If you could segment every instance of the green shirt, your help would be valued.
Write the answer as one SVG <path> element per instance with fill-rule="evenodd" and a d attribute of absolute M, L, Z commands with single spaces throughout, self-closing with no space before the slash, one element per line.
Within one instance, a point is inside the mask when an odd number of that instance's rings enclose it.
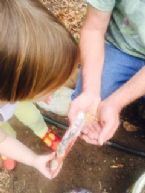
<path fill-rule="evenodd" d="M 106 36 L 106 40 L 110 42 L 123 51 L 128 54 L 141 58 L 145 59 L 145 0 L 87 0 L 87 2 L 97 9 L 103 11 L 112 11 L 112 15 L 111 19 Z"/>

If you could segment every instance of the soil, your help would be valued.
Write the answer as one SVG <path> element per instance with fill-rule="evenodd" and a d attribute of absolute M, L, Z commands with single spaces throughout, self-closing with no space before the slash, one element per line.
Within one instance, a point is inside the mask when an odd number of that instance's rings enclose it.
<path fill-rule="evenodd" d="M 99 147 L 87 144 L 79 139 L 67 157 L 65 161 L 62 169 L 58 176 L 54 180 L 49 180 L 42 176 L 39 172 L 32 168 L 22 164 L 18 164 L 15 170 L 11 172 L 1 171 L 0 180 L 0 193 L 63 193 L 71 189 L 80 188 L 80 187 L 88 189 L 94 193 L 125 193 L 127 189 L 129 189 L 137 179 L 145 170 L 145 163 L 144 158 L 123 152 L 117 150 L 111 147 L 107 146 Z M 115 141 L 123 144 L 129 147 L 135 148 L 140 150 L 145 151 L 145 144 L 144 124 L 145 120 L 142 116 L 144 115 L 144 108 L 145 102 L 143 105 L 136 103 L 127 108 L 123 113 L 122 122 L 118 131 L 113 139 Z M 33 150 L 38 153 L 42 153 L 50 151 L 30 130 L 23 125 L 14 117 L 11 121 L 12 126 L 16 129 L 18 137 L 21 141 Z M 139 129 L 135 132 L 127 132 L 123 125 L 124 122 L 128 123 L 128 127 L 134 126 Z M 64 130 L 58 128 L 57 132 L 63 134 Z"/>
<path fill-rule="evenodd" d="M 80 188 L 84 188 L 88 189 L 93 193 L 125 193 L 128 188 L 130 188 L 137 179 L 145 170 L 145 162 L 144 158 L 143 158 L 122 152 L 108 146 L 99 147 L 87 144 L 79 139 L 68 156 L 65 161 L 62 169 L 58 176 L 54 180 L 49 180 L 42 176 L 39 172 L 32 168 L 19 163 L 13 172 L 1 171 L 0 178 L 0 193 L 63 193 L 71 189 Z M 144 132 L 145 118 L 144 107 L 145 103 L 141 105 L 139 102 L 130 106 L 124 110 L 122 117 L 122 123 L 119 128 L 113 140 L 122 143 L 130 147 L 137 148 L 145 152 L 145 137 Z M 15 127 L 19 139 L 30 148 L 38 153 L 49 152 L 48 148 L 42 143 L 40 139 L 35 136 L 30 130 L 23 125 L 14 117 L 11 121 L 12 126 Z M 80 14 L 79 21 L 80 22 L 80 17 L 82 18 L 85 11 L 85 5 L 79 0 L 73 1 L 66 0 L 61 2 L 65 8 L 66 2 L 68 8 L 68 2 L 73 4 L 73 8 L 69 9 L 69 10 L 80 9 L 79 14 Z M 54 6 L 58 5 L 60 1 L 51 0 L 49 1 L 45 1 L 44 3 L 55 11 Z M 130 131 L 132 127 L 135 128 L 134 132 L 127 132 L 124 126 Z M 58 132 L 63 133 L 62 129 L 58 129 Z M 76 7 L 76 3 L 80 3 L 78 7 Z"/>

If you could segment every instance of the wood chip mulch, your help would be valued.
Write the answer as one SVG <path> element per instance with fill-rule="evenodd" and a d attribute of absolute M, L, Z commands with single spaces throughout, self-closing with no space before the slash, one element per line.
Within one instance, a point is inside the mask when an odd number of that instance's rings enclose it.
<path fill-rule="evenodd" d="M 86 3 L 82 0 L 61 0 L 63 1 L 57 0 L 41 0 L 46 7 L 62 22 L 74 37 L 77 41 L 79 39 L 80 35 L 80 29 L 84 18 L 86 13 Z"/>

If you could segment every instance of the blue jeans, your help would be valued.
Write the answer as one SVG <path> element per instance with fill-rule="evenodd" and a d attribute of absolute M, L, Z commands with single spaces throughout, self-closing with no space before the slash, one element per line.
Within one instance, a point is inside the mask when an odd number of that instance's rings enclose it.
<path fill-rule="evenodd" d="M 127 54 L 118 49 L 111 44 L 110 43 L 106 43 L 105 48 L 105 58 L 103 68 L 102 78 L 101 85 L 101 98 L 104 99 L 110 95 L 122 85 L 126 82 L 137 72 L 145 65 L 145 60 Z M 72 95 L 72 100 L 76 98 L 81 92 L 82 88 L 82 78 L 81 71 L 80 71 L 76 86 L 76 87 Z"/>

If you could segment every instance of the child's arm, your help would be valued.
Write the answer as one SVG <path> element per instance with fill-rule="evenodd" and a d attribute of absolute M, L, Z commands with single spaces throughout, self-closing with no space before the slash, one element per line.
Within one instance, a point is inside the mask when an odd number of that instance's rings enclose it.
<path fill-rule="evenodd" d="M 0 154 L 1 154 L 8 157 L 25 164 L 30 166 L 34 167 L 40 171 L 45 177 L 50 178 L 51 178 L 51 175 L 48 167 L 47 166 L 48 161 L 54 158 L 54 153 L 48 155 L 40 156 L 36 154 L 31 150 L 19 141 L 18 140 L 6 135 L 1 129 L 0 132 Z"/>

